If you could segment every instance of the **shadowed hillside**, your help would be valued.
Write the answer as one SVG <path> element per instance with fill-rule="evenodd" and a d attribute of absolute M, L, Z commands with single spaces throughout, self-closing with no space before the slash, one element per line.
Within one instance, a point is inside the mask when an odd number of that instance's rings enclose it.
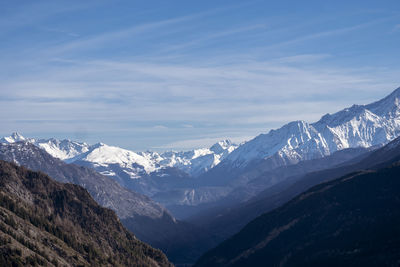
<path fill-rule="evenodd" d="M 196 266 L 370 266 L 398 266 L 400 254 L 400 167 L 398 163 L 393 166 L 375 171 L 367 171 L 350 174 L 336 180 L 316 186 L 295 198 L 283 206 L 259 217 L 248 224 L 237 234 L 201 257 Z"/>
<path fill-rule="evenodd" d="M 163 253 L 136 239 L 136 237 L 124 228 L 113 211 L 99 206 L 91 197 L 85 189 L 76 185 L 58 183 L 41 172 L 34 172 L 0 160 L 0 249 L 1 253 L 0 266 L 8 266 L 12 263 L 16 266 L 38 265 L 59 266 L 133 266 L 137 265 L 152 266 L 171 266 Z"/>

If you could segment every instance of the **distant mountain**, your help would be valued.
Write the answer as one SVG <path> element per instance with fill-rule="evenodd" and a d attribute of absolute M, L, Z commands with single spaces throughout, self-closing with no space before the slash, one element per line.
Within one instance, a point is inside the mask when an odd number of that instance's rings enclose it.
<path fill-rule="evenodd" d="M 165 152 L 160 155 L 165 159 L 161 162 L 170 167 L 175 167 L 195 177 L 211 169 L 216 166 L 224 159 L 233 151 L 237 148 L 237 145 L 233 143 L 229 140 L 223 140 L 216 143 L 209 148 L 197 149 L 189 151 L 183 152 Z"/>
<path fill-rule="evenodd" d="M 153 229 L 166 229 L 169 231 L 174 231 L 178 228 L 176 220 L 170 215 L 168 211 L 159 204 L 153 201 L 148 197 L 126 189 L 110 178 L 102 175 L 91 169 L 72 164 L 68 164 L 51 156 L 45 151 L 28 142 L 18 142 L 7 144 L 0 144 L 0 159 L 12 162 L 31 169 L 44 172 L 60 182 L 68 182 L 82 186 L 87 189 L 92 196 L 100 205 L 114 210 L 121 219 L 125 221 L 129 221 L 129 229 L 133 231 L 139 238 L 148 242 L 157 242 L 163 237 Z"/>
<path fill-rule="evenodd" d="M 238 147 L 216 166 L 198 177 L 195 190 L 192 194 L 197 199 L 202 199 L 202 202 L 193 202 L 192 206 L 217 202 L 227 198 L 231 194 L 237 194 L 233 191 L 241 188 L 247 191 L 246 196 L 251 197 L 263 190 L 280 182 L 279 176 L 275 179 L 267 179 L 264 184 L 258 183 L 256 187 L 251 185 L 252 180 L 258 176 L 253 174 L 254 170 L 267 172 L 304 161 L 322 158 L 342 150 L 352 148 L 363 148 L 378 147 L 386 144 L 400 135 L 400 87 L 381 100 L 368 105 L 354 105 L 332 115 L 328 114 L 322 117 L 318 122 L 310 124 L 303 121 L 294 121 L 276 130 L 272 130 L 266 134 L 262 134 Z M 212 198 L 207 198 L 208 192 L 203 188 L 210 188 L 214 193 Z M 248 189 L 253 188 L 254 192 Z M 167 207 L 173 210 L 172 206 Z M 162 202 L 162 198 L 157 200 Z"/>
<path fill-rule="evenodd" d="M 0 143 L 4 143 L 9 144 L 22 141 L 28 141 L 27 139 L 18 133 L 14 132 L 16 133 L 12 133 L 11 136 L 7 137 L 4 137 L 0 139 Z M 33 140 L 35 139 L 30 139 Z"/>
<path fill-rule="evenodd" d="M 15 132 L 8 137 L 4 137 L 0 139 L 0 143 L 7 144 L 11 144 L 22 141 L 31 143 L 43 149 L 48 153 L 54 157 L 59 159 L 68 161 L 69 159 L 86 152 L 89 150 L 90 145 L 69 140 L 66 139 L 61 141 L 54 138 L 46 139 L 42 139 L 26 138 L 20 134 Z"/>
<path fill-rule="evenodd" d="M 14 133 L 10 136 L 1 138 L 0 143 L 10 144 L 20 141 L 24 141 L 29 142 L 41 148 L 54 157 L 70 163 L 77 161 L 83 161 L 91 163 L 96 166 L 106 167 L 109 165 L 118 165 L 130 178 L 135 179 L 162 169 L 174 167 L 179 169 L 192 176 L 196 176 L 207 171 L 215 166 L 238 146 L 234 144 L 229 140 L 223 140 L 215 144 L 209 148 L 196 149 L 184 152 L 167 151 L 163 153 L 151 152 L 135 152 L 121 148 L 100 143 L 93 145 L 72 141 L 67 139 L 63 140 L 59 140 L 54 138 L 46 139 L 25 138 L 20 133 Z M 104 171 L 104 174 L 110 176 L 117 175 L 113 172 Z"/>
<path fill-rule="evenodd" d="M 43 149 L 48 153 L 54 157 L 63 160 L 67 162 L 72 162 L 70 159 L 88 151 L 91 146 L 86 143 L 82 143 L 69 140 L 59 140 L 52 138 L 50 139 L 46 139 L 32 140 L 35 145 Z"/>
<path fill-rule="evenodd" d="M 400 135 L 400 87 L 388 96 L 381 100 L 368 105 L 355 105 L 333 114 L 326 114 L 317 122 L 310 124 L 303 121 L 295 121 L 288 124 L 277 130 L 272 130 L 267 134 L 262 134 L 241 146 L 224 159 L 224 163 L 234 167 L 243 168 L 251 162 L 257 160 L 270 159 L 274 161 L 276 166 L 291 164 L 304 160 L 308 160 L 323 157 L 331 154 L 336 151 L 347 148 L 364 147 L 369 147 L 387 143 Z"/>
<path fill-rule="evenodd" d="M 396 161 L 393 165 L 383 169 L 358 172 L 346 175 L 341 178 L 316 186 L 300 195 L 284 205 L 259 217 L 245 226 L 240 232 L 205 254 L 198 261 L 196 266 L 397 266 L 400 261 L 400 162 Z"/>
<path fill-rule="evenodd" d="M 190 191 L 193 186 L 193 179 L 189 179 L 198 176 L 208 171 L 217 165 L 230 153 L 238 146 L 227 140 L 223 140 L 215 144 L 209 148 L 197 149 L 184 152 L 178 152 L 170 151 L 162 153 L 152 152 L 135 152 L 117 147 L 100 143 L 93 145 L 66 140 L 61 141 L 53 138 L 49 139 L 40 139 L 26 138 L 17 133 L 13 133 L 11 136 L 2 138 L 0 142 L 10 144 L 23 140 L 32 144 L 44 150 L 54 157 L 64 160 L 67 163 L 72 163 L 93 169 L 101 174 L 112 178 L 117 181 L 120 185 L 145 195 L 158 198 L 166 205 L 170 203 L 191 203 L 196 201 L 190 197 Z M 174 194 L 177 189 L 179 194 Z"/>
<path fill-rule="evenodd" d="M 100 207 L 90 196 L 87 191 L 80 186 L 56 182 L 43 173 L 30 171 L 11 163 L 0 161 L 0 266 L 7 266 L 138 266 L 172 266 L 163 253 L 138 240 L 124 228 L 113 211 Z"/>

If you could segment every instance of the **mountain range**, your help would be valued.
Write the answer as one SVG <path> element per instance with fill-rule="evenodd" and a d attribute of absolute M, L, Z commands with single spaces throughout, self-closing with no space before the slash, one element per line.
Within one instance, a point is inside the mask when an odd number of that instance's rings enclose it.
<path fill-rule="evenodd" d="M 100 143 L 94 145 L 90 145 L 86 143 L 73 141 L 67 139 L 59 140 L 54 138 L 46 139 L 41 139 L 27 138 L 16 132 L 10 136 L 1 138 L 0 143 L 10 144 L 22 141 L 31 143 L 41 148 L 54 157 L 69 163 L 77 161 L 82 161 L 90 163 L 95 167 L 106 167 L 112 165 L 119 165 L 130 179 L 135 179 L 162 169 L 175 167 L 183 171 L 192 176 L 196 176 L 207 171 L 217 165 L 230 153 L 238 146 L 229 140 L 219 141 L 209 148 L 196 149 L 183 152 L 169 151 L 161 153 L 147 151 L 145 152 L 135 152 L 121 148 Z M 104 173 L 99 172 L 110 177 L 116 173 L 104 171 Z"/>
<path fill-rule="evenodd" d="M 125 187 L 154 198 L 158 194 L 165 194 L 166 189 L 175 190 L 178 188 L 183 188 L 190 193 L 186 188 L 192 188 L 192 180 L 187 178 L 196 177 L 208 171 L 217 165 L 230 153 L 238 146 L 229 140 L 223 140 L 208 148 L 195 149 L 190 151 L 181 152 L 169 151 L 163 153 L 151 152 L 135 152 L 121 148 L 100 143 L 92 145 L 69 140 L 24 138 L 20 133 L 14 133 L 10 136 L 1 138 L 0 143 L 10 144 L 22 141 L 30 143 L 44 150 L 55 158 L 59 158 L 67 163 L 72 163 L 94 169 L 101 174 L 112 178 Z M 185 202 L 185 196 L 177 201 L 181 203 L 194 202 L 190 200 Z M 168 201 L 162 204 L 168 205 Z M 163 197 L 159 199 L 163 202 Z"/>
<path fill-rule="evenodd" d="M 227 157 L 225 162 L 237 167 L 243 167 L 252 161 L 270 158 L 275 160 L 277 165 L 286 165 L 296 163 L 301 161 L 324 157 L 344 148 L 368 147 L 385 144 L 399 136 L 400 132 L 400 87 L 382 100 L 366 105 L 354 105 L 350 107 L 333 114 L 326 114 L 317 122 L 310 124 L 304 121 L 295 121 L 287 124 L 276 130 L 272 130 L 267 134 L 261 134 L 251 141 L 246 143 Z"/>
<path fill-rule="evenodd" d="M 0 139 L 0 158 L 24 166 L 47 173 L 58 181 L 75 183 L 86 188 L 95 200 L 103 206 L 115 210 L 124 225 L 141 239 L 163 250 L 175 263 L 190 264 L 204 252 L 238 231 L 250 221 L 262 214 L 278 208 L 297 195 L 320 183 L 332 180 L 347 174 L 368 169 L 374 172 L 381 166 L 396 162 L 400 132 L 400 87 L 383 99 L 368 105 L 354 105 L 336 113 L 323 116 L 319 121 L 310 124 L 303 121 L 294 121 L 239 145 L 234 144 L 228 140 L 221 141 L 210 147 L 183 152 L 136 152 L 100 143 L 93 145 L 67 140 L 26 138 L 17 133 Z"/>
<path fill-rule="evenodd" d="M 318 121 L 312 124 L 302 121 L 291 122 L 276 130 L 272 130 L 266 134 L 261 134 L 240 146 L 228 156 L 218 166 L 206 174 L 210 176 L 214 172 L 218 174 L 227 170 L 236 170 L 231 173 L 241 174 L 249 165 L 253 166 L 260 162 L 269 169 L 273 169 L 282 166 L 294 164 L 306 160 L 310 160 L 324 157 L 336 152 L 347 148 L 372 147 L 382 146 L 400 135 L 400 87 L 384 98 L 369 105 L 355 105 L 333 114 L 326 114 Z"/>
<path fill-rule="evenodd" d="M 368 147 L 380 146 L 387 143 L 400 135 L 400 110 L 399 105 L 400 87 L 388 96 L 379 101 L 366 105 L 355 105 L 333 114 L 326 114 L 319 121 L 310 124 L 304 121 L 294 121 L 266 134 L 261 134 L 253 139 L 238 146 L 226 139 L 208 148 L 196 149 L 184 152 L 136 152 L 100 143 L 93 145 L 67 140 L 25 138 L 18 133 L 2 138 L 0 142 L 7 143 L 23 140 L 30 142 L 43 149 L 53 156 L 69 163 L 74 163 L 94 169 L 103 175 L 110 176 L 124 186 L 151 197 L 162 203 L 167 207 L 176 205 L 193 206 L 209 202 L 214 202 L 228 194 L 235 186 L 232 182 L 237 175 L 242 174 L 247 167 L 261 162 L 270 169 L 293 164 L 306 160 L 318 159 L 347 148 Z"/>

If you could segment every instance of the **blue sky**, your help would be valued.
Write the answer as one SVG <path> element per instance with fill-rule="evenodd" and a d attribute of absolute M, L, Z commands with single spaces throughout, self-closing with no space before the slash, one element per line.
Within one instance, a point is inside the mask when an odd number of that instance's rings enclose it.
<path fill-rule="evenodd" d="M 16 131 L 30 137 L 48 137 L 67 138 L 91 143 L 102 142 L 135 150 L 176 150 L 207 146 L 222 138 L 230 138 L 237 142 L 245 140 L 294 120 L 315 121 L 325 113 L 331 113 L 355 103 L 364 104 L 381 98 L 400 86 L 400 1 L 394 1 L 135 1 L 4 1 L 0 2 L 0 116 L 1 122 L 0 135 L 4 136 Z"/>

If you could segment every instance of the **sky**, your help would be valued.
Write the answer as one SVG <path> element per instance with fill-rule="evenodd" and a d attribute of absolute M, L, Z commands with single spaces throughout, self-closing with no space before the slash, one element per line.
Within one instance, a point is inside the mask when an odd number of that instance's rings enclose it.
<path fill-rule="evenodd" d="M 116 0 L 70 1 L 0 1 L 0 136 L 7 136 L 16 131 L 27 137 L 69 139 L 91 143 L 101 142 L 137 151 L 185 150 L 208 146 L 221 139 L 229 138 L 236 142 L 244 141 L 294 120 L 317 121 L 321 116 L 355 104 L 366 104 L 382 98 L 400 86 L 400 1 L 252 1 L 220 0 L 186 1 L 120 1 Z"/>

